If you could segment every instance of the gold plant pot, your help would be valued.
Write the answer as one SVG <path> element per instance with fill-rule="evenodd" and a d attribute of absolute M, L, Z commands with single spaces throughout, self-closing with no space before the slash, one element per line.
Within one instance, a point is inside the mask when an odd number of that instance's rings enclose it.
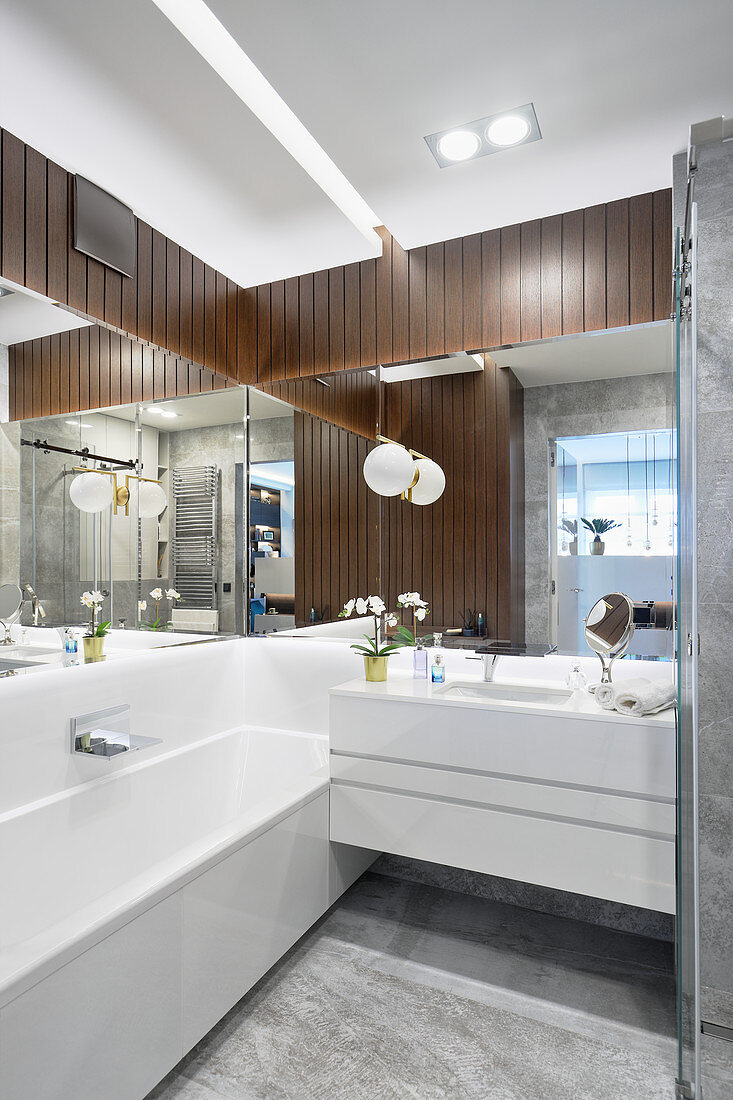
<path fill-rule="evenodd" d="M 102 660 L 104 657 L 103 648 L 104 650 L 104 637 L 90 636 L 84 636 L 83 640 L 84 650 L 84 656 L 85 662 L 93 662 Z"/>
<path fill-rule="evenodd" d="M 605 548 L 605 544 L 601 539 L 595 539 L 590 545 L 590 551 L 591 555 L 595 556 L 599 556 L 604 554 Z"/>
<path fill-rule="evenodd" d="M 387 678 L 387 656 L 364 656 L 365 676 L 367 682 L 384 682 Z"/>

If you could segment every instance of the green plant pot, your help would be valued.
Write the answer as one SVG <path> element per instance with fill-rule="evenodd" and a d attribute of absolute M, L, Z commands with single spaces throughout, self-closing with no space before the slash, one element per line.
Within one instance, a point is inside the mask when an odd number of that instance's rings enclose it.
<path fill-rule="evenodd" d="M 369 682 L 384 682 L 387 678 L 387 656 L 364 656 L 365 679 Z"/>

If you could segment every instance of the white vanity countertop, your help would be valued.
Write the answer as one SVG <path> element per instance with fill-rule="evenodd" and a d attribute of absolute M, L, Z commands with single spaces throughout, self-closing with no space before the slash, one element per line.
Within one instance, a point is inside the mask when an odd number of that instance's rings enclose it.
<path fill-rule="evenodd" d="M 86 662 L 84 658 L 83 645 L 80 636 L 78 657 L 66 657 L 61 645 L 60 637 L 54 628 L 26 628 L 23 640 L 16 634 L 16 628 L 12 629 L 14 645 L 0 647 L 0 660 L 24 662 L 22 666 L 4 670 L 0 664 L 0 682 L 45 672 L 86 667 L 137 657 L 154 650 L 176 648 L 180 646 L 212 641 L 227 640 L 226 636 L 218 636 L 163 632 L 154 632 L 127 630 L 113 630 L 106 637 L 103 660 Z"/>
<path fill-rule="evenodd" d="M 382 683 L 368 682 L 363 679 L 355 679 L 330 689 L 331 695 L 365 699 L 380 699 L 415 703 L 443 707 L 457 707 L 481 710 L 506 710 L 535 715 L 539 712 L 575 719 L 609 721 L 635 725 L 647 723 L 674 729 L 675 721 L 673 707 L 657 715 L 646 715 L 640 718 L 601 708 L 590 693 L 580 700 L 575 697 L 557 704 L 518 702 L 507 699 L 489 699 L 482 701 L 444 695 L 440 690 L 454 683 L 471 683 L 479 686 L 485 683 L 481 677 L 462 674 L 458 677 L 448 676 L 445 685 L 433 684 L 430 679 L 414 679 L 412 671 L 390 670 L 388 681 Z M 492 683 L 498 688 L 503 686 L 520 688 L 535 687 L 557 689 L 565 686 L 561 680 L 497 677 Z"/>

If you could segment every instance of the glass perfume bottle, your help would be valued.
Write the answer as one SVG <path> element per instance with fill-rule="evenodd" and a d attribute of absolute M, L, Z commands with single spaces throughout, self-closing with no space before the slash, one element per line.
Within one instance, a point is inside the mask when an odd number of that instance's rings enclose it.
<path fill-rule="evenodd" d="M 419 641 L 413 651 L 413 676 L 417 679 L 427 679 L 428 672 L 427 651 Z"/>
<path fill-rule="evenodd" d="M 441 684 L 445 682 L 445 667 L 442 656 L 439 654 L 435 654 L 431 669 L 431 678 L 432 682 Z"/>

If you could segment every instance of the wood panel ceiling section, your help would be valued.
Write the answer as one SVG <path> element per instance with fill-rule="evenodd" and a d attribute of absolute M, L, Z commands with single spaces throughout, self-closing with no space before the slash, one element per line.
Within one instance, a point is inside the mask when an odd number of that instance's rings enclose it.
<path fill-rule="evenodd" d="M 383 230 L 383 257 L 244 289 L 142 221 L 138 221 L 136 275 L 130 279 L 72 249 L 72 175 L 4 130 L 0 144 L 0 273 L 86 315 L 237 382 L 264 383 L 566 334 L 668 318 L 672 257 L 671 190 L 665 190 L 405 251 Z"/>
<path fill-rule="evenodd" d="M 305 412 L 371 440 L 376 438 L 379 415 L 379 400 L 380 386 L 374 372 L 364 371 L 346 371 L 329 375 L 328 380 L 312 377 L 261 383 L 257 388 Z"/>
<path fill-rule="evenodd" d="M 32 418 L 151 400 L 204 393 L 233 384 L 224 377 L 183 358 L 146 345 L 98 325 L 94 325 L 15 345 L 10 347 L 10 419 L 15 420 Z"/>

